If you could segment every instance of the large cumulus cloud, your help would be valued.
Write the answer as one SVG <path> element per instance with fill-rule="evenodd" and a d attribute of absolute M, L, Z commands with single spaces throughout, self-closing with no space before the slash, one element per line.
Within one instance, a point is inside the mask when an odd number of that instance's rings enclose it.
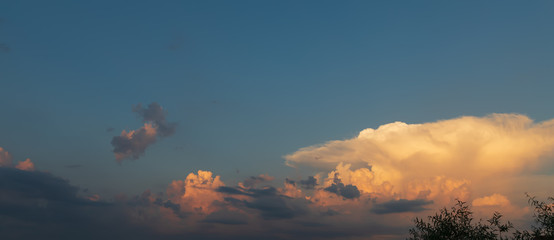
<path fill-rule="evenodd" d="M 303 148 L 285 157 L 287 166 L 315 169 L 322 172 L 319 177 L 326 176 L 327 185 L 333 182 L 332 177 L 337 173 L 343 184 L 356 186 L 360 191 L 362 196 L 367 193 L 376 200 L 380 207 L 379 213 L 386 213 L 389 205 L 401 201 L 412 204 L 419 203 L 434 203 L 436 207 L 450 204 L 455 198 L 467 201 L 478 199 L 473 203 L 479 206 L 504 206 L 516 199 L 523 199 L 524 191 L 541 192 L 553 181 L 554 125 L 554 119 L 536 123 L 525 115 L 514 114 L 494 114 L 483 117 L 465 117 L 420 124 L 409 124 L 398 122 L 383 125 L 375 129 L 369 128 L 360 132 L 358 136 L 351 139 L 332 141 L 322 144 Z M 522 212 L 526 203 L 522 203 L 519 208 L 514 208 L 514 212 Z M 491 202 L 498 202 L 498 204 L 487 204 Z"/>
<path fill-rule="evenodd" d="M 308 166 L 331 169 L 341 162 L 356 164 L 362 163 L 376 167 L 385 167 L 397 170 L 408 168 L 414 170 L 413 175 L 424 173 L 449 171 L 458 177 L 467 174 L 456 170 L 461 166 L 465 169 L 470 170 L 489 169 L 496 172 L 519 171 L 523 168 L 537 167 L 541 156 L 551 155 L 554 144 L 554 120 L 536 123 L 524 115 L 510 114 L 495 114 L 484 117 L 466 117 L 421 124 L 409 124 L 398 122 L 383 125 L 376 129 L 369 128 L 361 131 L 357 137 L 347 140 L 331 141 L 324 144 L 303 148 L 296 152 L 285 157 L 288 166 Z"/>

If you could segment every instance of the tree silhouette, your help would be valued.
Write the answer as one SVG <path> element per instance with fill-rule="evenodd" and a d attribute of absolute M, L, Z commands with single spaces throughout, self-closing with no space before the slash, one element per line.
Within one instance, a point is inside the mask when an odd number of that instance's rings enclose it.
<path fill-rule="evenodd" d="M 423 219 L 417 218 L 414 221 L 416 226 L 409 230 L 411 236 L 409 240 L 451 240 L 474 239 L 492 240 L 499 239 L 508 239 L 502 237 L 502 233 L 508 232 L 514 226 L 509 222 L 503 224 L 501 221 L 502 215 L 497 212 L 485 223 L 480 221 L 476 222 L 473 221 L 472 212 L 466 202 L 458 200 L 456 204 L 450 211 L 446 208 L 441 209 L 440 212 L 428 217 L 429 223 Z"/>
<path fill-rule="evenodd" d="M 525 230 L 521 231 L 517 230 L 514 234 L 514 239 L 521 240 L 526 240 L 530 239 L 537 240 L 554 240 L 554 197 L 549 197 L 548 199 L 550 203 L 545 202 L 536 200 L 536 197 L 526 194 L 529 199 L 528 201 L 530 205 L 534 206 L 534 219 L 538 226 L 532 226 L 532 231 Z"/>
<path fill-rule="evenodd" d="M 554 240 L 554 197 L 547 198 L 551 203 L 539 201 L 534 197 L 527 195 L 529 199 L 529 204 L 535 207 L 535 212 L 534 216 L 537 226 L 532 226 L 532 231 L 524 230 L 522 231 L 514 229 L 513 224 L 509 222 L 503 223 L 501 213 L 495 212 L 492 217 L 485 222 L 480 221 L 474 221 L 470 207 L 465 202 L 458 200 L 454 207 L 449 210 L 445 207 L 433 216 L 428 216 L 427 220 L 420 218 L 414 219 L 415 227 L 408 230 L 410 235 L 409 240 L 462 240 L 471 239 L 494 240 L 505 240 L 509 239 L 520 240 L 544 240 L 542 239 Z"/>

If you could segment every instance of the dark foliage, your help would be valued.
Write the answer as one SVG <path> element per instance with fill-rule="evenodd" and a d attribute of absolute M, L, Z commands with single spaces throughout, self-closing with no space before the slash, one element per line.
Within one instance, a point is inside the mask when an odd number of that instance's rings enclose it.
<path fill-rule="evenodd" d="M 499 239 L 508 239 L 502 237 L 502 233 L 506 233 L 512 228 L 512 224 L 508 222 L 504 224 L 500 222 L 502 215 L 496 212 L 485 224 L 482 221 L 474 222 L 470 208 L 465 202 L 458 200 L 457 204 L 449 210 L 446 208 L 441 209 L 439 213 L 428 217 L 429 223 L 423 219 L 417 218 L 414 221 L 416 226 L 409 230 L 410 234 L 410 240 L 451 240 L 474 239 L 492 240 Z"/>
<path fill-rule="evenodd" d="M 554 240 L 554 197 L 547 198 L 551 203 L 539 201 L 534 197 L 527 195 L 529 199 L 529 204 L 535 207 L 535 221 L 538 225 L 532 227 L 532 231 L 524 230 L 516 230 L 510 222 L 504 223 L 501 221 L 502 215 L 496 211 L 491 218 L 485 222 L 479 221 L 474 221 L 471 210 L 465 202 L 458 200 L 456 205 L 449 210 L 445 207 L 433 216 L 429 216 L 427 220 L 419 218 L 414 219 L 415 227 L 409 230 L 410 240 L 440 240 L 438 239 L 451 240 L 480 239 L 487 240 L 502 240 L 506 239 L 525 240 Z"/>

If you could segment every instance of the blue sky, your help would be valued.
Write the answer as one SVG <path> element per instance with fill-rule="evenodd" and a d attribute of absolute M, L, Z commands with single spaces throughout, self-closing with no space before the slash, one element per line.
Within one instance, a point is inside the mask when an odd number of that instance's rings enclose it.
<path fill-rule="evenodd" d="M 466 116 L 483 116 L 493 113 L 520 113 L 538 121 L 553 119 L 554 33 L 554 1 L 170 1 L 2 1 L 0 5 L 0 51 L 0 146 L 10 152 L 16 161 L 31 158 L 37 168 L 69 180 L 72 184 L 109 197 L 119 193 L 136 194 L 148 189 L 163 191 L 168 183 L 200 169 L 213 171 L 231 184 L 262 173 L 272 176 L 280 183 L 287 177 L 301 178 L 318 173 L 313 169 L 297 169 L 286 166 L 284 157 L 302 148 L 335 140 L 354 138 L 362 130 L 393 122 L 421 123 Z M 117 164 L 110 141 L 123 130 L 134 130 L 143 125 L 132 109 L 135 104 L 146 105 L 157 101 L 167 112 L 167 120 L 179 123 L 175 134 L 157 141 L 138 159 Z"/>
<path fill-rule="evenodd" d="M 251 175 L 261 172 L 276 175 L 292 170 L 284 165 L 282 156 L 303 147 L 327 141 L 355 136 L 362 129 L 396 121 L 415 123 L 469 115 L 480 116 L 491 113 L 523 113 L 537 120 L 552 119 L 553 86 L 554 35 L 549 27 L 553 21 L 551 1 L 535 1 L 522 4 L 512 1 L 417 2 L 323 1 L 264 1 L 126 2 L 34 2 L 6 1 L 0 9 L 0 41 L 11 49 L 0 53 L 1 105 L 2 110 L 0 143 L 17 158 L 29 157 L 44 169 L 66 176 L 79 184 L 97 187 L 122 175 L 128 180 L 122 187 L 144 178 L 144 172 L 156 171 L 150 177 L 162 183 L 195 169 L 212 169 L 229 179 Z M 148 149 L 143 159 L 116 166 L 111 152 L 109 126 L 118 131 L 137 128 L 141 123 L 130 110 L 134 104 L 158 102 L 169 112 L 168 119 L 180 123 L 176 136 L 164 139 Z M 83 165 L 78 169 L 63 168 L 73 164 Z M 96 179 L 100 171 L 104 179 Z"/>

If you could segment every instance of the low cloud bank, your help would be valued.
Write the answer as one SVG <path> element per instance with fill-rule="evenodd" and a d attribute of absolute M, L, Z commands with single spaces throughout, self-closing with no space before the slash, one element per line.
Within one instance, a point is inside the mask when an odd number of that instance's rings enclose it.
<path fill-rule="evenodd" d="M 109 198 L 96 195 L 80 196 L 78 190 L 67 181 L 41 171 L 21 171 L 33 165 L 25 161 L 14 167 L 9 153 L 0 148 L 0 191 L 5 194 L 0 200 L 0 208 L 7 211 L 0 220 L 2 231 L 12 238 L 32 239 L 42 235 L 57 238 L 79 237 L 83 235 L 101 237 L 98 228 L 108 232 L 107 238 L 168 239 L 260 239 L 298 239 L 302 238 L 333 239 L 358 238 L 365 239 L 403 239 L 414 218 L 429 215 L 442 207 L 452 205 L 456 199 L 472 203 L 477 213 L 489 213 L 494 210 L 500 211 L 507 219 L 524 221 L 529 211 L 523 200 L 523 192 L 545 191 L 554 181 L 553 157 L 554 141 L 554 120 L 535 123 L 526 116 L 514 114 L 494 114 L 484 117 L 466 117 L 421 124 L 391 123 L 372 129 L 365 129 L 355 138 L 330 142 L 301 149 L 285 157 L 287 165 L 299 168 L 307 168 L 317 174 L 293 179 L 287 177 L 281 185 L 274 184 L 275 178 L 264 174 L 249 177 L 235 185 L 227 185 L 221 177 L 210 171 L 199 170 L 169 183 L 165 192 L 155 194 L 147 190 L 137 196 Z M 164 113 L 158 104 L 150 105 L 146 108 L 139 105 L 133 109 L 145 122 L 142 128 L 120 134 L 129 142 L 113 144 L 122 148 L 115 153 L 121 159 L 139 157 L 157 138 L 173 134 L 175 125 L 166 122 Z M 69 221 L 76 230 L 67 232 Z M 44 226 L 49 217 L 54 220 Z"/>

